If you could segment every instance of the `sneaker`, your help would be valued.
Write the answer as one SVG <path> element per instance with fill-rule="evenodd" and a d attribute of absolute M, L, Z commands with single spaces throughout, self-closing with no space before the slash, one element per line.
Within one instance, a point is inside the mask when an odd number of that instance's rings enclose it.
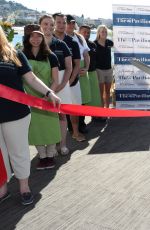
<path fill-rule="evenodd" d="M 60 154 L 64 156 L 69 154 L 69 149 L 65 146 L 63 147 L 61 147 L 60 152 Z"/>
<path fill-rule="evenodd" d="M 11 195 L 8 191 L 4 196 L 0 198 L 0 204 L 11 196 Z"/>
<path fill-rule="evenodd" d="M 46 157 L 47 158 L 39 159 L 39 161 L 36 167 L 37 170 L 43 170 L 50 169 L 55 167 L 55 163 L 54 158 Z"/>
<path fill-rule="evenodd" d="M 82 142 L 86 140 L 85 136 L 83 134 L 79 133 L 76 137 L 76 135 L 72 135 L 72 138 L 79 142 Z"/>
<path fill-rule="evenodd" d="M 32 193 L 30 192 L 24 192 L 26 193 L 22 193 L 21 196 L 21 203 L 24 205 L 28 205 L 33 203 L 34 198 Z"/>
<path fill-rule="evenodd" d="M 55 157 L 47 157 L 47 164 L 46 169 L 50 169 L 55 167 L 56 165 L 54 158 Z"/>
<path fill-rule="evenodd" d="M 47 165 L 47 158 L 42 158 L 44 159 L 39 159 L 39 161 L 36 167 L 37 170 L 42 170 L 46 169 Z"/>

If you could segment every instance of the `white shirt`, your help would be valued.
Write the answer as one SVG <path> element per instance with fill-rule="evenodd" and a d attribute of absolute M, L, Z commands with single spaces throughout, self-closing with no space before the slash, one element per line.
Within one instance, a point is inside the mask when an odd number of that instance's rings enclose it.
<path fill-rule="evenodd" d="M 78 43 L 80 51 L 81 60 L 85 60 L 84 59 L 83 55 L 84 53 L 85 52 L 91 51 L 90 50 L 86 42 L 85 38 L 81 35 L 79 35 L 81 38 L 83 42 L 83 44 L 81 44 L 76 34 L 73 35 L 75 36 L 72 36 L 74 40 Z"/>

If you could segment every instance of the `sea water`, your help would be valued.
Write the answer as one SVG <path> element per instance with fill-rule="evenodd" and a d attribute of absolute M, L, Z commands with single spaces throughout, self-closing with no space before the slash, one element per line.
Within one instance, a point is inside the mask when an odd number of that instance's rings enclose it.
<path fill-rule="evenodd" d="M 14 38 L 12 42 L 13 46 L 14 46 L 18 43 L 22 44 L 23 32 L 23 27 L 17 27 L 19 28 L 15 27 L 15 31 L 18 33 L 14 35 Z M 91 33 L 90 40 L 93 41 L 95 40 L 96 36 L 96 32 L 95 31 Z"/>

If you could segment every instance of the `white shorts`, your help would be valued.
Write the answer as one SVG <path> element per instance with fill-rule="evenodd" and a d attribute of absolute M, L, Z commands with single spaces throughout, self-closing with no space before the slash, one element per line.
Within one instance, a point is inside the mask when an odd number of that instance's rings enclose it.
<path fill-rule="evenodd" d="M 82 100 L 81 95 L 80 85 L 79 80 L 76 85 L 71 87 L 70 86 L 71 92 L 71 94 L 72 104 L 76 104 L 81 105 L 82 104 Z"/>
<path fill-rule="evenodd" d="M 72 104 L 71 89 L 70 91 L 69 80 L 66 85 L 62 90 L 57 93 L 56 93 L 58 97 L 62 98 L 61 99 L 61 103 L 64 104 Z M 62 81 L 64 76 L 64 70 L 60 70 L 62 71 L 59 71 L 59 77 L 58 75 L 59 85 Z"/>

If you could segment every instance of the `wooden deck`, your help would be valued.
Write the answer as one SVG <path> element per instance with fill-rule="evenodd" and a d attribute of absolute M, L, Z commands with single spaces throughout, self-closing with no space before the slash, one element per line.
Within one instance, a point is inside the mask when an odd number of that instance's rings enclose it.
<path fill-rule="evenodd" d="M 109 120 L 107 124 L 103 123 L 89 124 L 90 130 L 89 134 L 87 135 L 88 141 L 83 143 L 78 143 L 71 139 L 68 133 L 68 143 L 71 149 L 71 155 L 63 157 L 58 156 L 56 160 L 58 166 L 54 169 L 41 172 L 36 171 L 35 167 L 37 160 L 35 148 L 31 147 L 32 165 L 30 182 L 35 196 L 35 201 L 33 205 L 25 207 L 20 204 L 18 189 L 18 184 L 13 178 L 9 186 L 12 197 L 0 205 L 0 230 L 11 230 L 15 229 L 20 230 L 150 230 L 150 153 L 149 149 L 150 141 L 150 118 L 114 118 Z"/>

